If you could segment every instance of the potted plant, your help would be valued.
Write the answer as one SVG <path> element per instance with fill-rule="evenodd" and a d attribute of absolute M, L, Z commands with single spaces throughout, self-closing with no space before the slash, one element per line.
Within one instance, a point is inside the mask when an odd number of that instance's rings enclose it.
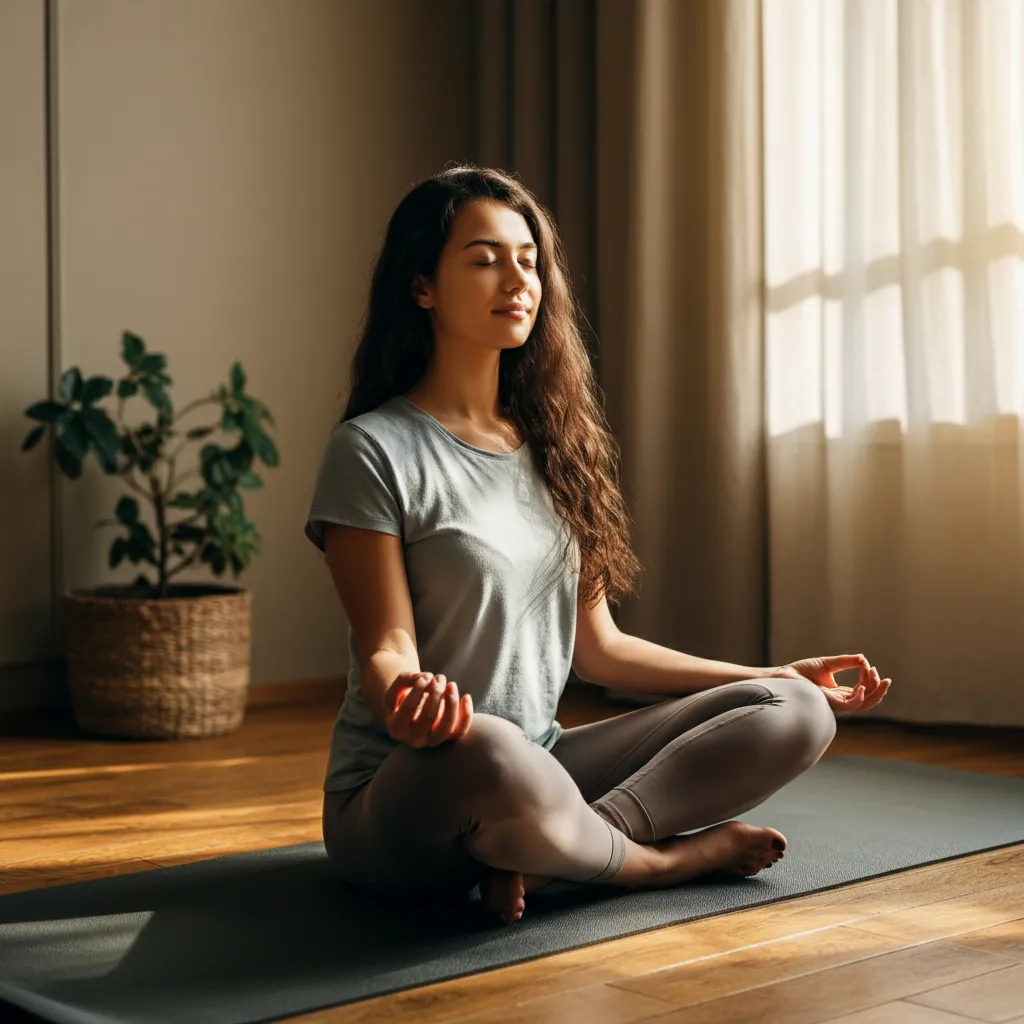
<path fill-rule="evenodd" d="M 235 580 L 260 550 L 260 534 L 245 516 L 241 490 L 261 488 L 263 480 L 252 470 L 255 458 L 272 467 L 279 465 L 278 451 L 262 424 L 275 422 L 264 404 L 245 392 L 246 377 L 240 362 L 233 363 L 228 384 L 175 412 L 167 389 L 172 383 L 163 354 L 148 352 L 142 338 L 126 330 L 122 336 L 122 357 L 128 372 L 116 382 L 116 420 L 97 404 L 114 392 L 115 382 L 106 376 L 83 377 L 77 366 L 61 374 L 58 401 L 39 401 L 24 411 L 37 424 L 26 436 L 20 449 L 32 450 L 50 428 L 56 462 L 65 476 L 77 480 L 90 451 L 106 474 L 116 476 L 149 507 L 156 535 L 142 518 L 138 498 L 126 493 L 117 501 L 114 519 L 102 519 L 93 525 L 120 527 L 108 550 L 111 569 L 125 561 L 146 567 L 131 583 L 75 590 L 63 596 L 69 685 L 75 719 L 84 731 L 126 737 L 180 738 L 219 735 L 237 729 L 244 717 L 250 673 L 251 593 L 241 587 L 211 583 L 171 582 L 187 567 L 204 563 L 217 578 L 230 569 Z M 178 473 L 182 449 L 211 435 L 217 428 L 238 438 L 232 448 L 207 442 L 198 451 L 198 469 Z M 133 395 L 143 397 L 156 411 L 155 421 L 129 428 L 124 421 L 124 405 Z M 219 425 L 183 429 L 180 420 L 203 405 L 220 407 Z M 201 487 L 181 489 L 191 476 L 201 478 Z"/>

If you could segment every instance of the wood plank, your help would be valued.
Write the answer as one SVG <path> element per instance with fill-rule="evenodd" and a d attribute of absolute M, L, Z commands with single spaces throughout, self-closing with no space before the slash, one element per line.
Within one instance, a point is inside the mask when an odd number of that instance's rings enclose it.
<path fill-rule="evenodd" d="M 850 1014 L 830 1020 L 827 1024 L 977 1024 L 976 1018 L 970 1018 L 900 1000 Z"/>
<path fill-rule="evenodd" d="M 881 930 L 876 937 L 884 941 L 876 947 L 871 943 L 864 943 L 858 932 L 864 935 L 873 933 L 856 928 L 839 927 L 806 936 L 757 945 L 738 951 L 616 982 L 615 986 L 669 1001 L 681 1006 L 828 968 L 886 951 L 886 944 L 892 943 L 892 948 L 917 944 L 930 939 L 927 931 L 894 935 Z M 999 953 L 1001 959 L 1012 961 L 1021 953 L 1021 946 L 1016 948 L 996 933 L 965 947 Z M 1024 921 L 1018 920 L 995 928 L 1014 928 L 1008 935 L 1024 936 Z M 999 890 L 990 890 L 986 895 L 995 901 Z M 1000 953 L 1000 948 L 1010 949 L 1010 956 Z M 960 1012 L 971 1012 L 965 1007 L 959 1007 Z M 941 1004 L 944 1009 L 959 1009 Z"/>
<path fill-rule="evenodd" d="M 911 943 L 883 935 L 874 935 L 844 927 L 834 927 L 806 935 L 766 942 L 673 967 L 610 983 L 616 987 L 662 1000 L 677 1007 L 689 1006 L 793 978 L 801 977 L 903 948 Z"/>
<path fill-rule="evenodd" d="M 461 1018 L 476 1024 L 561 1024 L 585 1021 L 589 1024 L 620 1024 L 655 1017 L 671 1009 L 671 1005 L 649 997 L 607 986 L 597 986 L 577 990 L 544 999 L 537 999 L 480 1013 L 475 1013 L 469 1018 Z"/>
<path fill-rule="evenodd" d="M 1024 918 L 987 928 L 980 929 L 951 938 L 950 941 L 962 946 L 994 953 L 1024 964 Z"/>
<path fill-rule="evenodd" d="M 738 994 L 674 1010 L 658 1018 L 658 1024 L 821 1024 L 839 1016 L 907 997 L 934 988 L 938 981 L 954 982 L 991 973 L 1013 965 L 996 955 L 962 948 L 940 940 L 872 957 L 829 970 L 745 991 Z"/>
<path fill-rule="evenodd" d="M 255 827 L 251 825 L 216 827 L 210 825 L 177 831 L 172 835 L 141 835 L 117 841 L 109 840 L 97 847 L 77 845 L 72 849 L 60 847 L 12 865 L 5 864 L 0 870 L 0 894 L 20 891 L 82 878 L 100 877 L 104 874 L 117 874 L 121 862 L 145 860 L 158 867 L 230 854 L 317 841 L 320 835 L 311 827 L 298 831 L 284 823 L 280 826 Z"/>
<path fill-rule="evenodd" d="M 981 928 L 1013 921 L 1024 916 L 1024 883 L 1016 882 L 947 899 L 941 899 L 929 904 L 889 913 L 859 921 L 854 925 L 858 929 L 907 941 L 946 938 Z"/>
<path fill-rule="evenodd" d="M 1018 1015 L 1024 1007 L 1024 965 L 1017 965 L 963 981 L 944 985 L 908 998 L 909 1002 L 965 1015 L 995 1024 L 1002 1024 Z"/>

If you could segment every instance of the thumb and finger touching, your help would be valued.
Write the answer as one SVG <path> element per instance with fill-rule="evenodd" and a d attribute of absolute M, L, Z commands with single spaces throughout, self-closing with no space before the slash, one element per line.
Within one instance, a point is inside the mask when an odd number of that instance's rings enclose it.
<path fill-rule="evenodd" d="M 419 672 L 402 674 L 388 692 L 389 731 L 395 738 L 409 742 L 413 745 L 436 746 L 446 741 L 467 734 L 472 716 L 472 700 L 469 694 L 459 696 L 457 684 L 441 674 Z"/>

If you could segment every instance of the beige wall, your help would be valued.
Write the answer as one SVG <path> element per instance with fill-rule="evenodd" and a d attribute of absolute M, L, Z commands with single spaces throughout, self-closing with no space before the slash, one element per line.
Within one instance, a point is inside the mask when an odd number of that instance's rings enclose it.
<path fill-rule="evenodd" d="M 266 486 L 246 496 L 246 508 L 263 535 L 263 553 L 240 581 L 254 592 L 253 683 L 334 676 L 346 670 L 345 621 L 320 555 L 302 535 L 304 515 L 326 434 L 341 411 L 349 359 L 362 313 L 371 262 L 388 215 L 409 184 L 469 152 L 468 0 L 374 0 L 91 0 L 58 4 L 56 27 L 59 348 L 61 367 L 79 365 L 84 374 L 120 375 L 120 332 L 130 328 L 168 358 L 177 408 L 225 382 L 232 361 L 242 360 L 252 392 L 274 413 L 281 466 L 260 471 Z M 0 63 L 4 143 L 17 136 L 19 160 L 0 169 L 0 225 L 17 220 L 18 234 L 0 230 L 0 266 L 23 281 L 16 309 L 2 303 L 4 390 L 0 467 L 12 498 L 0 510 L 5 576 L 0 602 L 0 663 L 59 656 L 59 636 L 49 643 L 47 492 L 43 450 L 11 458 L 28 422 L 20 411 L 45 392 L 46 347 L 41 194 L 42 0 L 5 0 L 3 10 L 20 34 L 0 30 Z M 134 567 L 106 568 L 111 531 L 91 524 L 110 514 L 123 489 L 90 461 L 80 481 L 59 480 L 57 546 L 64 589 L 132 579 Z M 42 683 L 11 696 L 10 669 L 4 704 L 46 703 L 58 697 Z M 137 398 L 126 406 L 131 420 L 150 417 Z M 214 422 L 204 410 L 195 411 L 187 425 Z M 11 200 L 11 182 L 29 201 Z M 32 585 L 12 582 L 12 567 Z M 200 569 L 187 578 L 211 579 Z"/>

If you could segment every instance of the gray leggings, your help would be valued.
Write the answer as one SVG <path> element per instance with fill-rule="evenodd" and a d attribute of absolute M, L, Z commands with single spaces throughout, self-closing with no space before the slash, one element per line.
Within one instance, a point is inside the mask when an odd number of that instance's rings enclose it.
<path fill-rule="evenodd" d="M 493 867 L 600 885 L 615 875 L 625 856 L 625 838 L 644 844 L 725 821 L 756 806 L 818 761 L 836 734 L 835 716 L 822 691 L 808 680 L 769 678 L 734 682 L 634 710 L 611 719 L 567 729 L 550 752 L 528 738 L 519 727 L 500 717 L 477 713 L 466 737 L 431 748 L 396 747 L 369 782 L 357 789 L 324 794 L 323 836 L 330 861 L 341 877 L 362 890 L 413 899 L 462 899 Z"/>

